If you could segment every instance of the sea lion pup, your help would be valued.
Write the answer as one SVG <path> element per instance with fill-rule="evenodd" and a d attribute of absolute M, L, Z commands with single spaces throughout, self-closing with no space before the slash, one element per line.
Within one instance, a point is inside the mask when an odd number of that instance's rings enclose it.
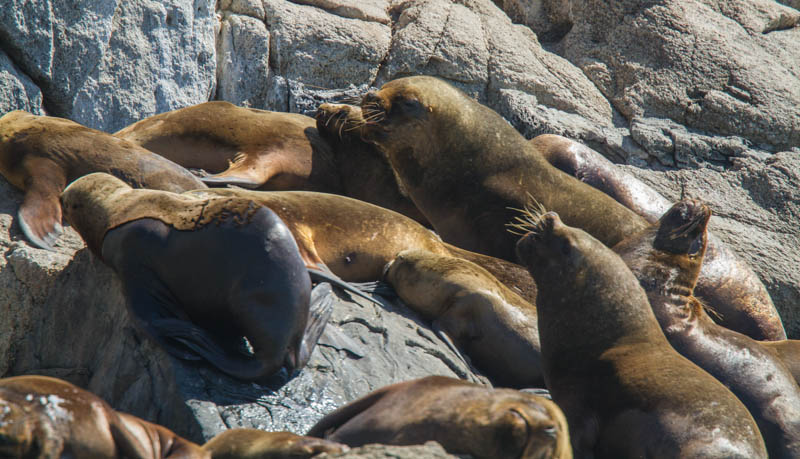
<path fill-rule="evenodd" d="M 538 285 L 537 310 L 545 380 L 553 399 L 563 410 L 569 424 L 573 450 L 576 457 L 683 457 L 766 458 L 767 453 L 757 426 L 746 407 L 716 379 L 676 352 L 667 341 L 651 309 L 644 291 L 620 257 L 599 241 L 582 230 L 565 226 L 554 212 L 531 219 L 529 234 L 520 239 L 517 249 L 521 260 L 525 260 Z"/>
<path fill-rule="evenodd" d="M 325 140 L 331 144 L 336 154 L 336 160 L 342 180 L 343 191 L 347 196 L 398 212 L 430 228 L 430 224 L 399 186 L 392 169 L 385 157 L 373 145 L 361 139 L 361 128 L 364 123 L 360 107 L 341 104 L 321 104 L 316 113 L 317 129 Z"/>
<path fill-rule="evenodd" d="M 719 314 L 713 318 L 721 325 L 759 340 L 786 340 L 786 334 L 780 317 L 764 285 L 748 264 L 735 254 L 728 245 L 709 232 L 707 249 L 695 293 Z M 547 134 L 536 137 L 530 141 L 535 147 L 555 167 L 600 190 L 643 217 L 650 223 L 656 222 L 671 206 L 670 202 L 650 187 L 624 171 L 593 149 L 562 136 Z"/>
<path fill-rule="evenodd" d="M 319 136 L 314 118 L 298 114 L 269 111 L 239 107 L 227 102 L 213 101 L 151 116 L 116 132 L 115 136 L 131 141 L 188 168 L 200 168 L 216 174 L 200 179 L 209 186 L 234 185 L 265 190 L 297 189 L 340 193 L 341 187 L 331 147 Z"/>
<path fill-rule="evenodd" d="M 104 400 L 89 392 L 62 380 L 50 377 L 30 375 L 0 379 L 0 456 L 18 458 L 26 457 L 51 458 L 65 457 L 84 458 L 156 458 L 209 459 L 210 455 L 199 446 L 177 435 L 166 428 L 143 420 L 135 416 L 113 410 Z"/>
<path fill-rule="evenodd" d="M 86 242 L 88 247 L 118 274 L 122 282 L 134 321 L 175 357 L 191 360 L 204 359 L 223 372 L 243 380 L 263 381 L 286 365 L 290 373 L 306 363 L 332 309 L 332 299 L 324 292 L 312 299 L 312 317 L 309 321 L 310 279 L 293 237 L 286 226 L 274 212 L 252 201 L 239 198 L 204 199 L 154 190 L 135 190 L 113 176 L 98 173 L 85 176 L 70 184 L 61 195 L 66 218 Z M 242 337 L 246 337 L 252 348 L 252 355 L 242 350 Z"/>
<path fill-rule="evenodd" d="M 387 267 L 385 280 L 393 286 L 399 297 L 408 306 L 432 322 L 433 328 L 437 333 L 444 333 L 462 353 L 466 354 L 479 371 L 489 377 L 495 385 L 519 388 L 544 386 L 537 322 L 536 308 L 494 278 L 488 271 L 469 261 L 455 257 L 436 255 L 423 250 L 403 250 Z"/>
<path fill-rule="evenodd" d="M 571 458 L 567 422 L 557 405 L 543 397 L 510 389 L 493 389 L 464 381 L 440 376 L 430 376 L 386 386 L 340 408 L 322 418 L 307 434 L 343 443 L 353 447 L 371 443 L 402 445 L 421 444 L 432 440 L 438 442 L 451 454 L 466 454 L 476 458 L 498 459 Z"/>
<path fill-rule="evenodd" d="M 800 388 L 788 368 L 775 354 L 747 336 L 715 324 L 692 293 L 700 270 L 707 242 L 706 229 L 712 211 L 699 201 L 685 200 L 676 204 L 655 224 L 646 230 L 623 241 L 614 248 L 638 279 L 645 291 L 657 319 L 669 342 L 678 352 L 707 371 L 730 389 L 747 407 L 758 425 L 771 458 L 800 458 Z"/>
<path fill-rule="evenodd" d="M 35 115 L 22 111 L 11 111 L 0 118 L 0 173 L 14 186 L 25 192 L 25 197 L 17 215 L 20 227 L 27 238 L 34 246 L 53 251 L 53 245 L 61 232 L 62 211 L 58 201 L 59 195 L 66 185 L 81 176 L 94 172 L 105 172 L 115 175 L 134 187 L 179 192 L 206 187 L 186 169 L 139 146 L 66 119 Z"/>
<path fill-rule="evenodd" d="M 184 193 L 191 196 L 207 198 L 214 197 L 237 197 L 254 201 L 273 210 L 287 225 L 294 236 L 304 261 L 309 268 L 323 267 L 348 282 L 368 282 L 382 279 L 385 266 L 403 249 L 418 249 L 441 255 L 450 255 L 469 260 L 487 270 L 500 281 L 531 303 L 535 302 L 536 286 L 524 267 L 503 260 L 467 251 L 442 242 L 436 234 L 411 219 L 391 210 L 343 196 L 330 194 L 298 191 L 264 192 L 234 189 L 212 188 Z"/>
<path fill-rule="evenodd" d="M 465 249 L 516 262 L 515 245 L 517 237 L 507 232 L 505 226 L 527 202 L 530 196 L 547 208 L 559 212 L 567 223 L 584 229 L 610 247 L 647 225 L 643 219 L 605 194 L 565 174 L 548 163 L 527 140 L 499 115 L 444 81 L 430 76 L 415 76 L 389 81 L 378 92 L 370 92 L 363 97 L 361 108 L 367 121 L 362 131 L 365 140 L 375 143 L 387 156 L 402 188 L 445 241 Z"/>
<path fill-rule="evenodd" d="M 256 429 L 238 428 L 227 430 L 219 434 L 202 446 L 203 449 L 211 454 L 211 459 L 307 459 L 322 453 L 334 454 L 348 451 L 349 447 L 342 444 L 318 438 L 300 436 L 289 432 L 269 432 Z"/>

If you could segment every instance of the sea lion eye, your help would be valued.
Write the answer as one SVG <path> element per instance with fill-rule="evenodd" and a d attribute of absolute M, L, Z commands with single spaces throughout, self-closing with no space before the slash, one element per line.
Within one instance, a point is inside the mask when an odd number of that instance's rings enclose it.
<path fill-rule="evenodd" d="M 395 114 L 400 114 L 413 117 L 419 117 L 424 115 L 426 111 L 422 104 L 415 98 L 409 98 L 401 97 L 393 100 L 391 111 Z"/>

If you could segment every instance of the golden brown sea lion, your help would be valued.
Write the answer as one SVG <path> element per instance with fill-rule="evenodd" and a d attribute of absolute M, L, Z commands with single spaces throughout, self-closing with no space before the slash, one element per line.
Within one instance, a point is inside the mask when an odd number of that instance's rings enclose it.
<path fill-rule="evenodd" d="M 472 262 L 454 257 L 437 255 L 423 250 L 407 250 L 399 253 L 387 268 L 385 280 L 393 286 L 399 297 L 408 306 L 432 322 L 433 328 L 437 333 L 444 333 L 462 353 L 466 354 L 479 371 L 489 377 L 495 385 L 519 388 L 544 386 L 539 341 L 536 308 L 497 280 L 487 271 Z"/>
<path fill-rule="evenodd" d="M 161 458 L 207 459 L 211 456 L 199 446 L 180 437 L 164 427 L 143 420 L 131 415 L 115 411 L 103 400 L 91 393 L 62 380 L 43 376 L 19 376 L 0 379 L 0 457 L 26 458 L 30 457 L 47 458 L 69 457 L 80 458 Z"/>
<path fill-rule="evenodd" d="M 213 101 L 151 116 L 116 132 L 114 136 L 134 142 L 187 168 L 200 168 L 216 174 L 202 179 L 208 185 L 234 185 L 265 190 L 307 190 L 340 193 L 341 184 L 331 148 L 318 134 L 315 119 L 302 115 L 238 107 L 227 102 Z"/>
<path fill-rule="evenodd" d="M 467 454 L 477 459 L 495 459 L 572 458 L 567 425 L 561 410 L 552 402 L 544 397 L 509 389 L 493 389 L 437 375 L 383 387 L 323 417 L 307 434 L 355 446 L 371 443 L 402 445 L 421 444 L 431 440 L 438 442 L 449 452 L 455 454 Z"/>
<path fill-rule="evenodd" d="M 11 184 L 25 192 L 25 197 L 18 213 L 18 222 L 25 236 L 36 246 L 51 251 L 61 231 L 62 212 L 58 201 L 59 195 L 66 185 L 77 178 L 93 172 L 105 172 L 116 176 L 134 187 L 180 192 L 205 187 L 202 183 L 187 170 L 180 166 L 132 143 L 65 119 L 46 116 L 38 116 L 22 111 L 12 111 L 0 118 L 0 172 Z"/>
<path fill-rule="evenodd" d="M 385 157 L 375 147 L 361 138 L 361 129 L 364 123 L 360 107 L 341 104 L 322 104 L 316 112 L 317 128 L 320 134 L 333 146 L 344 192 L 347 196 L 398 212 L 428 227 L 431 225 L 399 186 L 392 169 Z"/>
<path fill-rule="evenodd" d="M 350 448 L 342 444 L 317 438 L 300 436 L 289 432 L 270 432 L 254 429 L 239 428 L 224 431 L 203 445 L 203 449 L 211 454 L 211 459 L 307 459 L 322 453 L 338 453 L 346 451 Z"/>
<path fill-rule="evenodd" d="M 700 302 L 692 295 L 700 270 L 707 243 L 706 229 L 712 211 L 700 201 L 684 200 L 671 207 L 659 221 L 646 230 L 630 237 L 614 247 L 614 251 L 625 261 L 644 289 L 657 319 L 669 342 L 677 351 L 705 370 L 730 389 L 749 410 L 758 425 L 771 458 L 800 458 L 800 388 L 786 365 L 775 355 L 756 341 L 742 334 L 715 324 L 704 310 Z"/>
<path fill-rule="evenodd" d="M 541 346 L 546 382 L 554 401 L 562 408 L 569 424 L 573 450 L 576 457 L 685 457 L 766 458 L 767 452 L 757 426 L 746 407 L 716 379 L 676 352 L 667 341 L 651 309 L 644 291 L 620 257 L 599 241 L 582 230 L 565 226 L 554 212 L 530 219 L 530 232 L 519 241 L 517 248 L 520 259 L 525 261 L 539 288 L 537 303 Z"/>
<path fill-rule="evenodd" d="M 505 226 L 527 202 L 530 195 L 547 209 L 559 212 L 568 224 L 584 229 L 607 245 L 613 245 L 647 225 L 643 219 L 605 194 L 563 173 L 548 163 L 531 144 L 498 114 L 444 81 L 430 76 L 415 76 L 389 81 L 378 91 L 365 94 L 361 106 L 366 123 L 362 131 L 365 140 L 375 143 L 386 155 L 402 187 L 419 209 L 445 241 L 465 249 L 516 262 L 515 248 L 516 236 L 507 232 Z"/>
<path fill-rule="evenodd" d="M 530 276 L 523 267 L 503 260 L 463 250 L 442 242 L 433 232 L 407 217 L 383 208 L 347 197 L 329 194 L 297 191 L 267 192 L 215 188 L 189 192 L 185 195 L 201 197 L 237 197 L 253 201 L 272 209 L 287 225 L 297 241 L 301 255 L 309 268 L 322 265 L 326 266 L 336 275 L 348 282 L 363 282 L 381 280 L 385 266 L 402 250 L 418 249 L 441 255 L 450 255 L 469 260 L 487 270 L 499 280 L 529 302 L 535 302 L 536 287 Z"/>
<path fill-rule="evenodd" d="M 786 340 L 786 334 L 779 315 L 763 283 L 747 264 L 716 236 L 708 232 L 708 245 L 695 293 L 718 314 L 713 318 L 722 325 L 759 340 Z M 530 141 L 549 162 L 566 173 L 602 191 L 652 223 L 656 222 L 670 207 L 671 203 L 650 187 L 619 168 L 597 152 L 579 143 L 561 136 L 547 134 L 538 136 Z"/>
<path fill-rule="evenodd" d="M 286 226 L 274 212 L 250 200 L 232 197 L 206 199 L 154 190 L 135 190 L 111 175 L 98 173 L 85 176 L 68 185 L 61 196 L 66 218 L 85 240 L 89 248 L 116 272 L 122 280 L 132 317 L 149 335 L 175 357 L 192 360 L 202 358 L 229 375 L 244 380 L 266 380 L 284 366 L 290 371 L 302 368 L 308 359 L 331 311 L 329 290 L 311 298 L 312 320 L 309 316 L 311 282 L 293 237 Z M 242 337 L 247 338 L 252 349 L 251 356 L 241 353 Z"/>

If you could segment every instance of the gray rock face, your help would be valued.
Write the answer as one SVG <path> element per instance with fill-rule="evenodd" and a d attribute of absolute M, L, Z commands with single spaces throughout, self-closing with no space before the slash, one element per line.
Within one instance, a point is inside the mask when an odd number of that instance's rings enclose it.
<path fill-rule="evenodd" d="M 576 23 L 558 46 L 560 52 L 581 69 L 626 118 L 643 117 L 667 118 L 689 127 L 699 129 L 711 134 L 740 136 L 757 144 L 767 144 L 779 150 L 800 145 L 800 57 L 782 45 L 785 40 L 800 40 L 800 28 L 796 27 L 800 12 L 772 1 L 706 0 L 646 2 L 639 0 L 625 0 L 609 5 L 591 1 L 572 1 L 572 13 Z"/>
<path fill-rule="evenodd" d="M 0 50 L 0 113 L 5 113 L 14 110 L 20 109 L 39 115 L 43 114 L 42 101 L 42 94 L 38 87 L 24 74 L 20 72 L 6 54 Z"/>

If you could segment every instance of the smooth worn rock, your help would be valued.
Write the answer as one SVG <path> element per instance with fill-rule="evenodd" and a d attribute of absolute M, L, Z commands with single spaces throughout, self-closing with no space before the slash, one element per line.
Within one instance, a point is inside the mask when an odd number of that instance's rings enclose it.
<path fill-rule="evenodd" d="M 331 454 L 332 453 L 324 453 L 315 457 L 315 459 L 425 459 L 438 459 L 455 458 L 460 457 L 449 454 L 436 442 L 430 441 L 423 445 L 405 446 L 400 446 L 373 444 L 351 449 L 347 452 Z"/>

